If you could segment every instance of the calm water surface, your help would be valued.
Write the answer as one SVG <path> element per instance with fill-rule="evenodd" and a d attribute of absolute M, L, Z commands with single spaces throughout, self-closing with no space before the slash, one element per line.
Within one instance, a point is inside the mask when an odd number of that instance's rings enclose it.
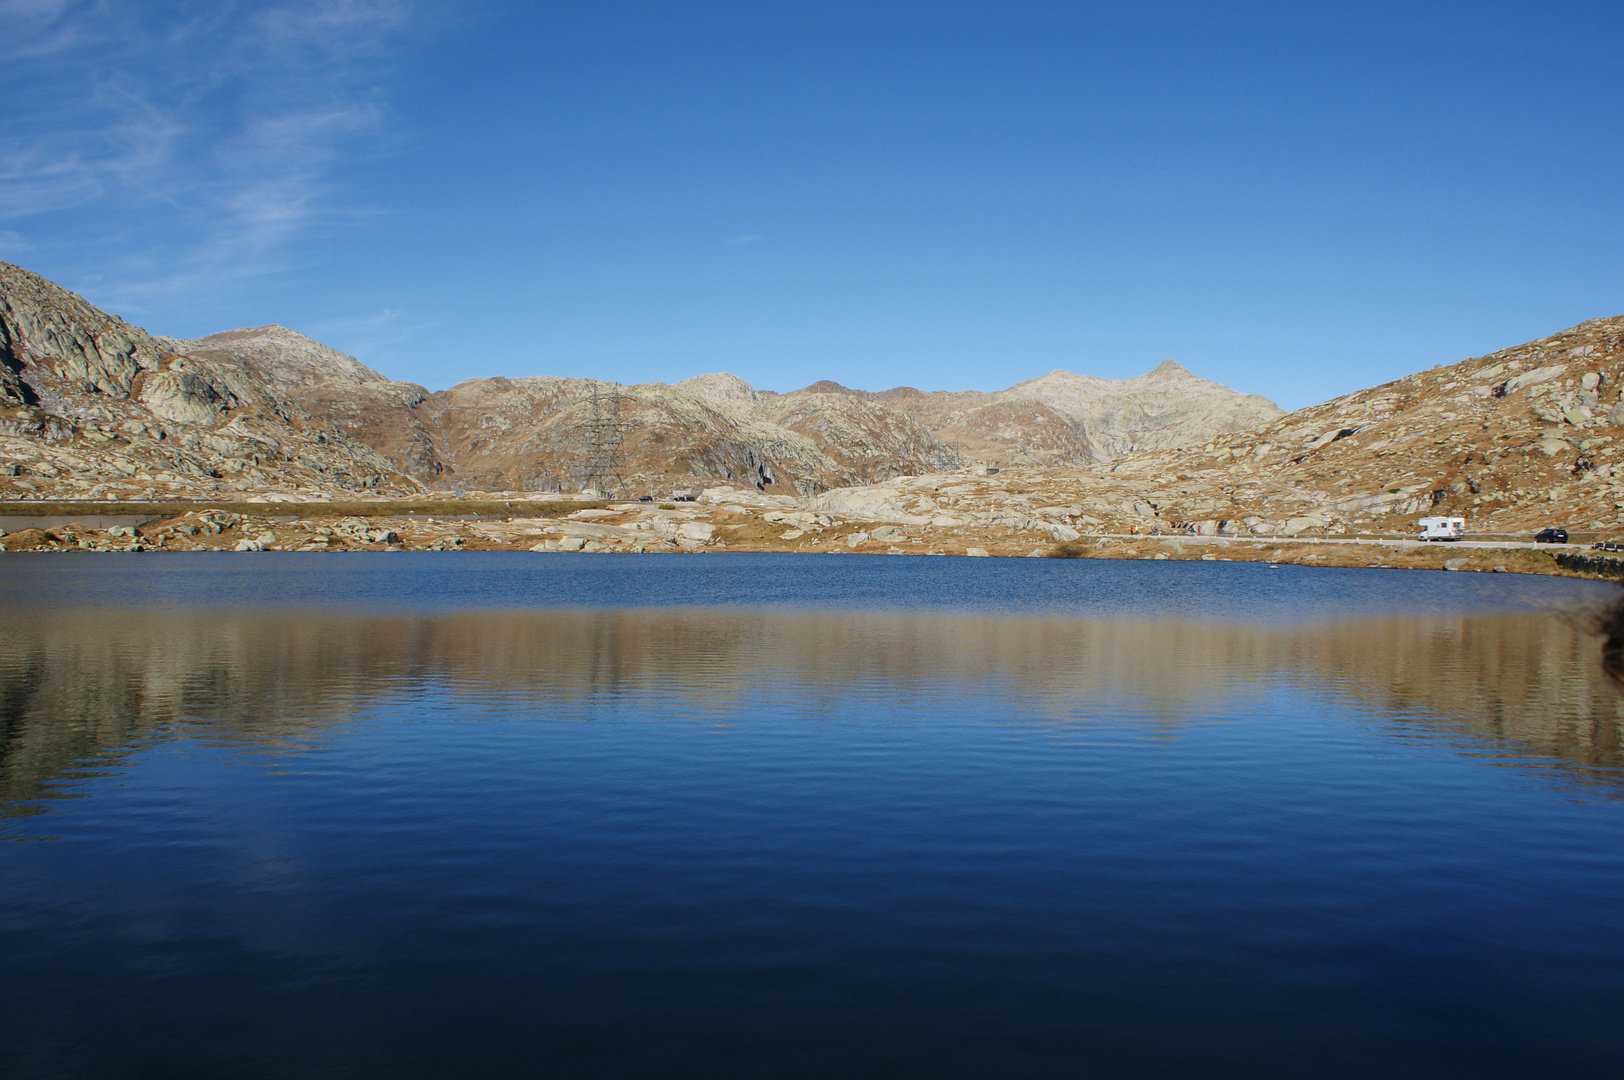
<path fill-rule="evenodd" d="M 1612 587 L 1513 576 L 1177 563 L 790 556 L 150 555 L 0 558 L 0 1073 L 9 1076 L 1440 1076 L 1617 1075 L 1624 977 L 1624 701 L 1602 675 L 1592 616 Z"/>

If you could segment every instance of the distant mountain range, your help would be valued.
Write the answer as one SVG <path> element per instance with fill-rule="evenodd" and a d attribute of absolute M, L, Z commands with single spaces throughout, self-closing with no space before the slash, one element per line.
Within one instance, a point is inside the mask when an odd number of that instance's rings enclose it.
<path fill-rule="evenodd" d="M 355 360 L 280 326 L 235 330 L 192 341 L 156 338 L 30 272 L 0 262 L 0 499 L 312 499 L 360 491 L 393 494 L 435 491 L 491 496 L 550 490 L 577 491 L 609 469 L 617 494 L 659 494 L 696 487 L 779 514 L 772 545 L 812 544 L 816 538 L 782 524 L 786 511 L 927 531 L 908 540 L 1021 554 L 1037 538 L 1079 533 L 1197 532 L 1256 538 L 1409 531 L 1420 514 L 1460 515 L 1474 531 L 1522 534 L 1553 523 L 1609 536 L 1624 523 L 1624 317 L 1593 319 L 1545 338 L 1415 374 L 1287 414 L 1262 398 L 1234 393 L 1168 362 L 1139 378 L 1107 381 L 1058 371 L 998 392 L 857 391 L 825 381 L 785 395 L 759 391 L 729 374 L 615 388 L 582 380 L 546 377 L 472 379 L 440 392 L 389 380 Z M 688 521 L 696 529 L 726 527 L 730 546 L 746 541 L 721 508 L 715 521 Z"/>
<path fill-rule="evenodd" d="M 639 492 L 681 483 L 730 482 L 784 494 L 803 494 L 978 463 L 996 466 L 1081 466 L 1146 451 L 1204 444 L 1219 435 L 1259 428 L 1284 415 L 1272 402 L 1198 378 L 1171 360 L 1135 379 L 1109 380 L 1056 371 L 998 392 L 858 391 L 825 381 L 788 394 L 759 391 L 730 374 L 704 375 L 677 383 L 614 387 L 574 378 L 538 377 L 472 379 L 440 392 L 386 378 L 354 359 L 282 326 L 237 329 L 190 341 L 153 336 L 29 271 L 0 262 L 0 434 L 45 446 L 84 443 L 64 464 L 13 447 L 7 451 L 22 482 L 67 496 L 148 486 L 158 496 L 218 490 L 380 489 L 576 490 L 591 482 Z M 101 462 L 114 449 L 126 466 Z"/>

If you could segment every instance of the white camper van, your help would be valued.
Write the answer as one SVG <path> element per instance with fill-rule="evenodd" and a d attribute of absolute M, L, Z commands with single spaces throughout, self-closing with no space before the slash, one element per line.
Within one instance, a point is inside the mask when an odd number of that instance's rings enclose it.
<path fill-rule="evenodd" d="M 1420 530 L 1419 539 L 1423 541 L 1449 541 L 1461 539 L 1465 534 L 1464 518 L 1439 516 L 1422 518 L 1419 522 Z"/>

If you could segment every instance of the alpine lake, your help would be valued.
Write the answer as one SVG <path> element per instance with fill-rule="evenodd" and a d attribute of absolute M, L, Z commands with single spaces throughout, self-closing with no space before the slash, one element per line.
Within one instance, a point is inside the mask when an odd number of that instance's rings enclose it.
<path fill-rule="evenodd" d="M 1184 562 L 783 555 L 164 554 L 0 557 L 0 1074 L 9 1077 L 883 1076 L 1616 1077 L 1624 987 L 1624 696 L 1603 669 L 1602 613 L 1622 595 L 1614 585 L 1548 577 Z"/>

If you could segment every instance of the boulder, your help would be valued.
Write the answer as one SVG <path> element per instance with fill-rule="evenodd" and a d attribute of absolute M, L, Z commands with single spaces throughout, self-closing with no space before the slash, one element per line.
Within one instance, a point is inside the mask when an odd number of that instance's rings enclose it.
<path fill-rule="evenodd" d="M 826 515 L 820 515 L 803 511 L 768 511 L 762 515 L 763 519 L 769 523 L 792 525 L 801 529 L 810 529 L 816 526 L 828 526 L 834 520 Z"/>
<path fill-rule="evenodd" d="M 1525 387 L 1539 383 L 1561 374 L 1566 371 L 1566 365 L 1553 365 L 1539 368 L 1518 376 L 1507 381 L 1503 396 L 1508 396 Z"/>
<path fill-rule="evenodd" d="M 921 525 L 930 523 L 931 517 L 909 514 L 899 502 L 900 493 L 894 488 L 876 486 L 872 487 L 835 489 L 817 497 L 809 504 L 814 511 L 855 520 Z"/>
<path fill-rule="evenodd" d="M 971 547 L 966 549 L 965 554 L 968 557 L 989 557 L 989 553 L 984 549 L 977 547 Z"/>

